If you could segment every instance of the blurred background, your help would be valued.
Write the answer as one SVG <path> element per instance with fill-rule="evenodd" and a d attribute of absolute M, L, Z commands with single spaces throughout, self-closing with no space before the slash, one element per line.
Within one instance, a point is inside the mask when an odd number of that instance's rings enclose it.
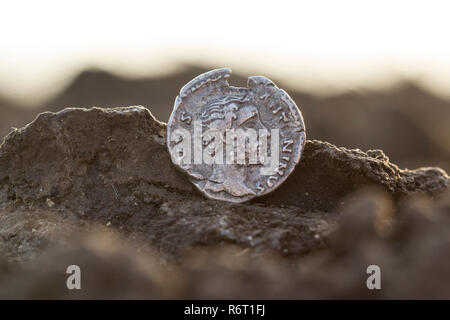
<path fill-rule="evenodd" d="M 297 103 L 303 112 L 309 139 L 319 139 L 350 148 L 370 149 L 379 148 L 401 167 L 439 166 L 450 172 L 450 5 L 443 1 L 287 1 L 282 0 L 236 1 L 112 1 L 5 1 L 0 3 L 0 137 L 4 136 L 15 127 L 20 127 L 31 121 L 39 112 L 59 110 L 66 107 L 109 107 L 139 105 L 147 106 L 158 119 L 167 121 L 180 88 L 195 76 L 213 68 L 228 67 L 234 69 L 230 84 L 244 85 L 249 75 L 265 75 L 286 90 Z"/>

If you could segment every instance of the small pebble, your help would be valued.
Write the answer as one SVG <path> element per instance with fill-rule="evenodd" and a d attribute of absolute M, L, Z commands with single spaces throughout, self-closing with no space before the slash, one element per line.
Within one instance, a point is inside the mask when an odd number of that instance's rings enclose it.
<path fill-rule="evenodd" d="M 47 198 L 46 201 L 47 206 L 51 208 L 52 208 L 56 205 L 55 204 L 50 198 Z"/>

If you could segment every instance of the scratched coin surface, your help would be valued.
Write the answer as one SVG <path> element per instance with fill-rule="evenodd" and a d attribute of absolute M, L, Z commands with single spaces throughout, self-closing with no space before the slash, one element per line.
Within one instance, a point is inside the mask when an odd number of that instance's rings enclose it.
<path fill-rule="evenodd" d="M 270 80 L 261 76 L 249 76 L 246 88 L 230 86 L 227 81 L 231 73 L 230 69 L 224 68 L 210 71 L 195 78 L 183 87 L 175 101 L 174 108 L 167 126 L 167 144 L 172 161 L 181 171 L 188 175 L 191 182 L 209 198 L 233 202 L 243 202 L 269 193 L 281 185 L 293 171 L 300 160 L 306 139 L 304 122 L 300 111 L 294 102 L 285 91 L 279 88 Z"/>

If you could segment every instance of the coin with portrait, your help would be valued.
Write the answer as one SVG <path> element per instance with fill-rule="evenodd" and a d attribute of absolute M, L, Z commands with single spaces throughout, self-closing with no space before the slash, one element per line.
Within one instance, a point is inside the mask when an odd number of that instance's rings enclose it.
<path fill-rule="evenodd" d="M 189 176 L 190 181 L 203 193 L 210 198 L 234 202 L 243 202 L 271 192 L 284 182 L 300 160 L 305 142 L 305 129 L 301 113 L 295 103 L 284 90 L 280 89 L 265 77 L 259 76 L 249 77 L 247 87 L 243 88 L 230 86 L 227 80 L 232 72 L 229 68 L 223 68 L 210 71 L 197 77 L 183 87 L 175 102 L 174 109 L 167 125 L 167 144 L 173 163 L 182 171 Z"/>

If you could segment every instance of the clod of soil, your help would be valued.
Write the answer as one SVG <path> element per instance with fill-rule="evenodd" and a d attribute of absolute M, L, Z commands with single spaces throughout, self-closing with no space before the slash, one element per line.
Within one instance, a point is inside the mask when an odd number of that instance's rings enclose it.
<path fill-rule="evenodd" d="M 367 263 L 383 264 L 393 288 L 373 297 L 403 297 L 428 293 L 449 298 L 450 290 L 405 290 L 407 281 L 402 277 L 396 280 L 401 268 L 407 268 L 406 274 L 420 277 L 420 271 L 433 272 L 445 265 L 450 257 L 448 192 L 450 179 L 440 168 L 423 168 L 415 170 L 400 170 L 381 150 L 350 150 L 319 141 L 307 141 L 301 162 L 285 184 L 271 194 L 245 204 L 231 204 L 207 199 L 194 189 L 185 176 L 172 165 L 165 143 L 165 124 L 156 120 L 145 107 L 109 108 L 71 108 L 55 113 L 42 113 L 31 124 L 8 134 L 0 148 L 0 245 L 6 260 L 0 263 L 0 288 L 14 287 L 14 280 L 26 275 L 32 280 L 20 283 L 19 289 L 4 291 L 4 296 L 35 297 L 45 284 L 37 265 L 49 265 L 50 277 L 64 278 L 49 261 L 78 259 L 99 275 L 105 272 L 115 279 L 126 274 L 136 280 L 119 290 L 121 279 L 115 280 L 117 291 L 103 289 L 100 282 L 92 280 L 92 290 L 79 295 L 49 287 L 48 297 L 76 298 L 81 297 L 176 297 L 231 298 L 282 297 L 372 297 L 365 286 L 365 267 Z M 92 233 L 90 229 L 116 234 L 125 249 L 111 241 L 72 240 L 79 234 Z M 405 258 L 417 260 L 417 265 L 404 263 Z M 63 254 L 55 246 L 70 246 Z M 429 250 L 445 253 L 435 258 Z M 175 272 L 180 278 L 168 276 L 168 270 Z M 439 218 L 429 218 L 422 212 L 429 212 Z M 119 266 L 111 266 L 118 258 Z M 218 284 L 208 288 L 208 283 Z"/>

